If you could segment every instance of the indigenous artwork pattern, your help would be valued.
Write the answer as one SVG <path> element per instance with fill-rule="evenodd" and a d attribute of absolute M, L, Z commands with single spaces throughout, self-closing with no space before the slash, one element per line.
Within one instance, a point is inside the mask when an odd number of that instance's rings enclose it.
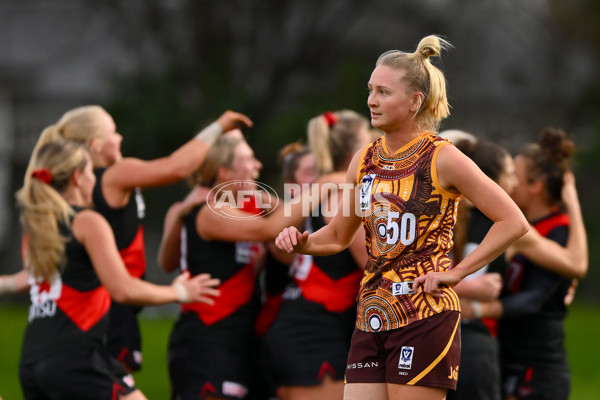
<path fill-rule="evenodd" d="M 358 300 L 357 328 L 363 331 L 378 331 L 395 329 L 443 311 L 460 309 L 457 294 L 450 288 L 444 288 L 442 298 L 412 292 L 412 282 L 416 277 L 431 272 L 445 271 L 453 265 L 448 253 L 452 248 L 452 228 L 456 219 L 457 209 L 461 196 L 444 190 L 437 181 L 437 170 L 435 164 L 439 150 L 450 143 L 446 140 L 429 134 L 414 139 L 395 154 L 389 155 L 385 148 L 385 138 L 380 138 L 364 151 L 357 178 L 360 189 L 360 205 L 362 212 L 369 258 L 361 284 Z"/>

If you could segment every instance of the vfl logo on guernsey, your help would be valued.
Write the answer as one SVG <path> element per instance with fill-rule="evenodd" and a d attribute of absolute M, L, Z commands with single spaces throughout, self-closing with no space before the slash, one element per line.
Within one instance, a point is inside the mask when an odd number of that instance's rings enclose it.
<path fill-rule="evenodd" d="M 374 179 L 376 175 L 374 174 L 370 174 L 364 176 L 361 181 L 360 200 L 360 209 L 364 211 L 365 210 L 369 210 L 371 205 L 371 192 L 373 185 Z"/>
<path fill-rule="evenodd" d="M 414 347 L 404 346 L 403 346 L 401 350 L 399 362 L 398 367 L 400 369 L 410 369 L 412 368 L 412 364 L 414 353 Z"/>

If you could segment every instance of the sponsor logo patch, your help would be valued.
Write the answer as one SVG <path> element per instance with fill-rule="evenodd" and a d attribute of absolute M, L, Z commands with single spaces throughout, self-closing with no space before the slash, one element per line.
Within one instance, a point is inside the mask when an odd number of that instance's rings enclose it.
<path fill-rule="evenodd" d="M 252 242 L 240 242 L 242 241 L 234 243 L 236 244 L 235 260 L 237 263 L 246 264 L 253 262 L 261 251 L 263 247 L 262 243 Z"/>
<path fill-rule="evenodd" d="M 302 293 L 301 289 L 299 287 L 289 286 L 284 290 L 282 297 L 282 298 L 286 300 L 294 300 L 299 299 Z"/>
<path fill-rule="evenodd" d="M 37 280 L 33 278 L 29 278 L 31 304 L 29 310 L 28 320 L 30 323 L 33 319 L 40 318 L 53 317 L 56 313 L 57 306 L 55 301 L 60 298 L 62 291 L 62 281 L 59 274 L 56 274 L 51 281 L 45 281 Z"/>
<path fill-rule="evenodd" d="M 135 382 L 133 376 L 130 374 L 126 375 L 122 378 L 122 379 L 125 384 L 129 387 L 133 387 L 135 386 Z"/>
<path fill-rule="evenodd" d="M 371 330 L 371 331 L 376 332 L 380 331 L 382 327 L 382 322 L 381 318 L 377 315 L 373 315 L 369 317 L 369 326 Z"/>
<path fill-rule="evenodd" d="M 456 368 L 453 368 L 451 365 L 450 370 L 450 372 L 448 376 L 448 379 L 453 380 L 458 380 L 458 374 L 459 366 L 456 366 Z"/>
<path fill-rule="evenodd" d="M 378 367 L 378 362 L 367 362 L 363 363 L 355 363 L 347 364 L 347 369 L 356 369 L 371 368 Z"/>
<path fill-rule="evenodd" d="M 414 294 L 413 287 L 412 289 L 413 282 L 397 282 L 392 284 L 392 294 L 395 295 L 403 295 Z"/>
<path fill-rule="evenodd" d="M 145 218 L 145 203 L 140 188 L 136 188 L 135 191 L 135 199 L 137 207 L 137 216 L 140 220 Z"/>
<path fill-rule="evenodd" d="M 134 350 L 133 353 L 133 358 L 136 363 L 141 364 L 143 359 L 141 351 L 137 350 Z"/>
<path fill-rule="evenodd" d="M 233 396 L 233 397 L 242 398 L 246 397 L 248 390 L 246 387 L 236 382 L 224 381 L 223 384 L 222 391 L 224 395 Z"/>

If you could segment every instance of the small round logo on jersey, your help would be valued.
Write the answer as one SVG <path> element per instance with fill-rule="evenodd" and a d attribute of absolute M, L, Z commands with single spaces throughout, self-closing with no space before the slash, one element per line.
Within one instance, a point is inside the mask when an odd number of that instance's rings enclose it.
<path fill-rule="evenodd" d="M 383 223 L 379 223 L 377 226 L 377 231 L 381 239 L 382 239 L 386 238 L 387 232 L 387 228 L 385 224 Z"/>
<path fill-rule="evenodd" d="M 279 197 L 273 188 L 266 184 L 260 182 L 249 180 L 235 180 L 222 183 L 212 188 L 208 196 L 214 200 L 207 203 L 208 207 L 214 212 L 228 218 L 243 220 L 257 218 L 270 214 L 277 206 L 279 202 Z"/>
<path fill-rule="evenodd" d="M 374 332 L 376 332 L 380 331 L 382 327 L 382 323 L 381 318 L 377 315 L 371 315 L 368 321 L 370 329 Z"/>

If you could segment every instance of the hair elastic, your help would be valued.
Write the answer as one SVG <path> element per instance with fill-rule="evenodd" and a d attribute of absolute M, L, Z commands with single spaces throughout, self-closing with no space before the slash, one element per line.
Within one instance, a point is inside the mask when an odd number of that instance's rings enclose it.
<path fill-rule="evenodd" d="M 38 169 L 32 172 L 31 176 L 47 184 L 51 184 L 53 180 L 53 179 L 52 175 L 48 169 L 44 168 L 40 169 Z"/>
<path fill-rule="evenodd" d="M 326 112 L 322 114 L 327 124 L 330 128 L 333 127 L 338 120 L 338 118 L 333 112 L 329 111 Z"/>

